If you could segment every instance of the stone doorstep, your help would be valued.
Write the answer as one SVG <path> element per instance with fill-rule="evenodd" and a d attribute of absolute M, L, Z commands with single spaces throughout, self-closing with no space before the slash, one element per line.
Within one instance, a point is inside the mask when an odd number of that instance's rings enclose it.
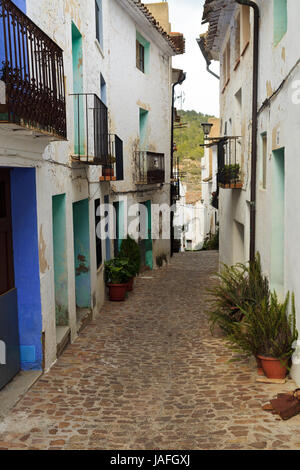
<path fill-rule="evenodd" d="M 71 330 L 69 326 L 57 326 L 56 329 L 57 352 L 57 358 L 61 355 L 67 346 L 70 342 L 71 338 Z"/>
<path fill-rule="evenodd" d="M 82 332 L 85 328 L 92 320 L 92 310 L 88 308 L 77 308 L 77 313 L 76 311 L 77 317 L 77 332 L 78 334 Z"/>
<path fill-rule="evenodd" d="M 12 408 L 18 403 L 41 376 L 44 373 L 41 371 L 21 371 L 14 377 L 12 381 L 7 384 L 0 392 L 0 422 L 7 416 Z"/>

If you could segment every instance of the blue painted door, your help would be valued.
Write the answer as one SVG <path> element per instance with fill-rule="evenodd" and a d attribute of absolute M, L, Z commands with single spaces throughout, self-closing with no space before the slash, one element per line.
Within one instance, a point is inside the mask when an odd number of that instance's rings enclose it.
<path fill-rule="evenodd" d="M 146 201 L 144 204 L 147 210 L 146 230 L 145 251 L 145 265 L 149 267 L 151 269 L 153 269 L 153 251 L 152 230 L 152 220 L 151 205 L 151 201 Z"/>
<path fill-rule="evenodd" d="M 3 169 L 0 172 L 0 270 L 0 389 L 4 387 L 18 372 L 20 368 L 19 337 L 18 321 L 17 292 L 15 288 L 14 276 L 11 211 L 10 178 L 9 170 Z"/>

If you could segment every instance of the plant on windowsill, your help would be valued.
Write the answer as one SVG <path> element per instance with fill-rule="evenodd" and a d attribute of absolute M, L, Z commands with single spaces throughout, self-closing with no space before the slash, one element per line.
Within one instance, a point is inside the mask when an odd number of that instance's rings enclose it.
<path fill-rule="evenodd" d="M 132 275 L 132 265 L 128 259 L 120 258 L 117 258 L 110 260 L 105 263 L 105 281 L 109 288 L 109 296 L 111 301 L 124 301 L 128 287 L 128 283 Z"/>
<path fill-rule="evenodd" d="M 236 352 L 248 355 L 253 355 L 261 360 L 262 368 L 266 376 L 271 379 L 281 379 L 285 378 L 289 367 L 292 355 L 295 350 L 295 344 L 298 338 L 298 332 L 296 328 L 296 319 L 294 293 L 292 294 L 291 305 L 291 313 L 288 314 L 290 294 L 288 293 L 283 303 L 279 302 L 275 292 L 268 297 L 263 298 L 260 303 L 253 305 L 248 305 L 243 311 L 244 317 L 242 323 L 234 325 L 231 333 L 227 339 L 229 347 Z"/>
<path fill-rule="evenodd" d="M 220 169 L 219 174 L 219 180 L 221 184 L 228 185 L 238 182 L 240 178 L 240 165 L 238 164 L 231 164 L 227 165 L 224 165 L 224 167 Z"/>
<path fill-rule="evenodd" d="M 128 290 L 131 291 L 133 290 L 134 278 L 140 273 L 141 257 L 140 250 L 139 246 L 134 239 L 132 239 L 128 234 L 127 238 L 123 239 L 120 247 L 120 251 L 118 257 L 128 259 L 129 261 L 131 273 L 131 278 L 128 284 Z"/>
<path fill-rule="evenodd" d="M 102 175 L 105 177 L 113 177 L 114 175 L 114 170 L 113 165 L 104 165 L 102 171 Z"/>

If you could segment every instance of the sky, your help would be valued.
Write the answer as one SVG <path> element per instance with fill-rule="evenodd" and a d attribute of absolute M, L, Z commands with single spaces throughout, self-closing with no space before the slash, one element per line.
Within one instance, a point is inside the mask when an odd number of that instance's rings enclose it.
<path fill-rule="evenodd" d="M 206 64 L 196 40 L 199 34 L 206 31 L 207 26 L 201 24 L 204 0 L 168 0 L 170 17 L 170 21 L 172 25 L 172 31 L 183 33 L 186 39 L 186 54 L 173 58 L 173 67 L 182 69 L 187 73 L 187 78 L 184 84 L 176 87 L 176 94 L 180 96 L 183 91 L 183 99 L 178 99 L 175 106 L 180 109 L 182 100 L 182 109 L 187 110 L 193 110 L 207 114 L 219 116 L 219 81 L 206 71 Z M 151 3 L 157 3 L 162 0 L 144 0 L 144 4 Z M 217 72 L 219 68 L 214 65 L 212 69 Z"/>

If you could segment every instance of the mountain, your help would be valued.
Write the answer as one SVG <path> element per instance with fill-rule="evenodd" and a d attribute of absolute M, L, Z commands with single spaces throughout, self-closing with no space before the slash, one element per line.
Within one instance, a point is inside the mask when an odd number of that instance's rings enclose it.
<path fill-rule="evenodd" d="M 184 111 L 182 110 L 177 112 L 181 119 L 181 124 L 175 123 L 174 139 L 177 150 L 174 154 L 174 159 L 179 158 L 180 171 L 184 173 L 182 181 L 186 183 L 188 192 L 198 192 L 200 199 L 201 185 L 201 159 L 204 153 L 204 148 L 199 146 L 204 143 L 204 136 L 201 124 L 208 121 L 211 116 L 200 113 L 193 110 L 189 111 Z"/>

